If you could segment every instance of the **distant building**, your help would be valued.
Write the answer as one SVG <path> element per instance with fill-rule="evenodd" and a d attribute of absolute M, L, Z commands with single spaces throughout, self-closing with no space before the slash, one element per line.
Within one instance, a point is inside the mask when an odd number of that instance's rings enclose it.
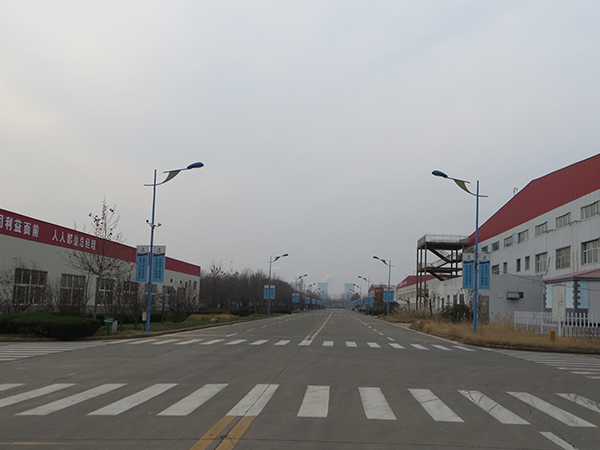
<path fill-rule="evenodd" d="M 327 296 L 328 298 L 328 283 L 326 282 L 321 282 L 317 283 L 318 290 L 320 291 L 322 296 L 326 298 Z"/>

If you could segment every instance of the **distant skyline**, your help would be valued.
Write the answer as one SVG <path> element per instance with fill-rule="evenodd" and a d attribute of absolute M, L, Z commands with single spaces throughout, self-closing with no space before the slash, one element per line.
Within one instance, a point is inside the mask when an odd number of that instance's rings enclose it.
<path fill-rule="evenodd" d="M 269 270 L 269 257 L 290 253 L 273 264 L 274 274 L 293 284 L 296 277 L 305 274 L 304 284 L 327 282 L 330 295 L 342 295 L 345 282 L 367 286 L 358 276 L 387 285 L 388 271 L 373 255 L 393 260 L 392 285 L 415 273 L 417 239 L 426 234 L 470 235 L 475 227 L 475 200 L 452 184 L 430 175 L 436 169 L 481 185 L 480 221 L 486 220 L 530 181 L 600 152 L 599 104 L 600 94 L 600 3 L 593 1 L 401 1 L 331 0 L 325 1 L 225 0 L 217 2 L 184 0 L 143 2 L 6 0 L 0 3 L 0 144 L 4 172 L 0 178 L 1 208 L 67 227 L 89 225 L 89 212 L 98 213 L 104 198 L 121 213 L 120 229 L 128 245 L 148 245 L 152 195 L 150 187 L 154 169 L 160 173 L 201 160 L 206 167 L 183 173 L 157 190 L 156 243 L 167 246 L 169 256 L 209 268 L 215 262 L 227 270 Z"/>

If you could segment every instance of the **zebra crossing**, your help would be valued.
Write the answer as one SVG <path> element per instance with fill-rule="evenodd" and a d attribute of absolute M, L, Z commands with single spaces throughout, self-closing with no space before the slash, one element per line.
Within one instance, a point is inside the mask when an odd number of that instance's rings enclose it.
<path fill-rule="evenodd" d="M 577 375 L 581 375 L 591 379 L 600 379 L 600 358 L 596 357 L 576 354 L 570 354 L 548 353 L 520 351 L 504 350 L 493 350 L 494 352 L 502 354 L 535 363 L 541 364 L 561 370 L 564 370 Z"/>
<path fill-rule="evenodd" d="M 271 401 L 278 402 L 276 395 L 280 384 L 257 384 L 232 406 L 233 401 L 228 397 L 219 404 L 209 403 L 230 387 L 229 383 L 211 383 L 201 386 L 189 393 L 189 387 L 180 387 L 178 383 L 160 383 L 140 388 L 135 388 L 133 392 L 93 410 L 85 409 L 85 402 L 115 393 L 125 388 L 129 383 L 107 383 L 80 391 L 79 385 L 75 383 L 56 383 L 28 390 L 24 383 L 0 383 L 0 416 L 10 407 L 14 408 L 6 414 L 17 416 L 47 416 L 74 407 L 84 407 L 83 416 L 118 416 L 148 404 L 152 415 L 163 417 L 182 417 L 202 411 L 202 407 L 223 409 L 230 416 L 257 416 Z M 546 420 L 550 417 L 555 424 L 562 424 L 572 428 L 597 428 L 600 423 L 600 415 L 592 421 L 580 417 L 585 410 L 600 414 L 600 402 L 574 393 L 544 393 L 543 397 L 520 391 L 495 392 L 488 395 L 477 390 L 457 390 L 459 397 L 454 396 L 452 391 L 443 390 L 440 394 L 425 388 L 384 388 L 373 386 L 357 386 L 358 396 L 353 408 L 361 412 L 365 420 L 386 421 L 398 421 L 401 416 L 393 411 L 404 406 L 420 408 L 425 414 L 420 416 L 416 410 L 414 416 L 421 420 L 426 417 L 435 422 L 446 423 L 464 423 L 470 420 L 479 423 L 481 414 L 502 425 L 531 425 L 532 413 L 528 411 L 526 418 L 516 413 L 517 406 L 513 403 L 508 408 L 492 398 L 507 395 L 534 410 Z M 344 419 L 330 416 L 330 407 L 332 387 L 325 385 L 308 385 L 301 388 L 293 401 L 289 401 L 288 395 L 282 396 L 286 411 L 284 421 L 292 418 L 333 419 Z M 171 405 L 157 413 L 151 402 L 156 397 L 170 395 Z M 453 410 L 450 402 L 461 398 L 469 405 L 475 405 L 466 418 L 464 405 L 457 406 L 463 416 Z M 66 393 L 63 398 L 48 402 L 43 402 L 44 395 Z M 28 408 L 20 411 L 17 405 L 26 402 Z M 344 409 L 341 413 L 355 415 L 356 411 Z M 39 400 L 41 404 L 31 407 L 34 400 Z M 8 395 L 13 390 L 21 390 L 18 394 Z M 98 402 L 92 402 L 97 408 Z"/>
<path fill-rule="evenodd" d="M 136 339 L 125 341 L 113 341 L 109 344 L 136 345 L 146 344 L 151 345 L 160 345 L 169 344 L 181 346 L 188 345 L 211 346 L 215 345 L 230 346 L 236 346 L 240 345 L 255 346 L 271 345 L 280 347 L 290 345 L 296 345 L 301 347 L 316 346 L 328 348 L 338 347 L 349 348 L 394 349 L 399 350 L 414 349 L 423 351 L 436 350 L 447 352 L 453 351 L 470 352 L 475 352 L 475 349 L 466 347 L 461 345 L 449 345 L 432 344 L 428 347 L 422 344 L 410 343 L 399 344 L 392 339 L 388 338 L 391 342 L 366 341 L 362 342 L 344 340 L 340 341 L 327 340 L 319 341 L 305 339 L 298 342 L 294 343 L 289 339 L 258 339 L 254 340 L 246 338 L 240 338 L 229 340 L 225 338 L 208 338 L 204 339 L 200 338 L 190 339 L 173 339 L 161 340 L 157 338 L 151 338 L 149 339 Z"/>
<path fill-rule="evenodd" d="M 29 358 L 37 356 L 42 356 L 59 353 L 100 346 L 106 344 L 103 342 L 32 342 L 28 343 L 8 343 L 0 346 L 0 362 L 12 361 Z"/>

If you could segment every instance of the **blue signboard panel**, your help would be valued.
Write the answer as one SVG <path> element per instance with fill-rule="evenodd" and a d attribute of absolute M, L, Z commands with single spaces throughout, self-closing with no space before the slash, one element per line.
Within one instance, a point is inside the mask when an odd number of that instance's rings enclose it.
<path fill-rule="evenodd" d="M 384 294 L 384 302 L 387 303 L 392 303 L 394 300 L 394 292 L 390 290 L 391 291 L 385 291 Z"/>
<path fill-rule="evenodd" d="M 481 289 L 490 290 L 490 261 L 486 261 L 484 262 L 480 262 L 479 267 L 479 288 Z"/>
<path fill-rule="evenodd" d="M 148 268 L 148 253 L 141 254 L 137 254 L 136 263 L 136 282 L 140 283 L 147 282 L 148 278 L 147 272 Z"/>
<path fill-rule="evenodd" d="M 164 282 L 165 258 L 165 253 L 159 254 L 155 253 L 152 260 L 152 282 L 160 283 Z"/>
<path fill-rule="evenodd" d="M 369 297 L 368 297 L 366 298 L 365 299 L 365 304 L 369 305 L 373 303 L 373 298 Z"/>
<path fill-rule="evenodd" d="M 474 281 L 475 261 L 463 261 L 463 289 L 474 289 Z"/>
<path fill-rule="evenodd" d="M 294 303 L 298 303 L 300 302 L 300 298 L 299 294 L 293 294 L 292 298 L 292 302 Z"/>

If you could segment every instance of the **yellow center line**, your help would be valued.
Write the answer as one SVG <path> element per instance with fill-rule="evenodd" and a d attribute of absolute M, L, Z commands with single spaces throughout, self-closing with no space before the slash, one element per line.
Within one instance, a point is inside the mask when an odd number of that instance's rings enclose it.
<path fill-rule="evenodd" d="M 215 450 L 231 450 L 236 445 L 239 440 L 247 430 L 250 425 L 256 416 L 243 416 L 240 420 L 231 430 L 223 440 L 216 448 Z"/>
<path fill-rule="evenodd" d="M 330 313 L 330 314 L 320 326 L 314 332 L 310 333 L 309 334 L 305 339 L 305 341 L 312 341 L 317 336 L 327 323 L 331 317 L 332 315 L 332 313 Z"/>
<path fill-rule="evenodd" d="M 219 435 L 231 422 L 236 416 L 225 416 L 216 424 L 203 436 L 200 439 L 190 450 L 205 450 Z"/>

